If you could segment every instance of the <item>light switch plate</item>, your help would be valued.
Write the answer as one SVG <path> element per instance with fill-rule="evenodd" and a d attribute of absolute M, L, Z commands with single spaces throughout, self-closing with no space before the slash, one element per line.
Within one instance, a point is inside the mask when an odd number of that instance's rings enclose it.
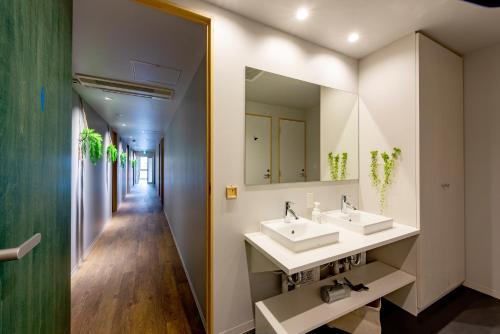
<path fill-rule="evenodd" d="M 308 209 L 310 209 L 314 207 L 314 197 L 313 193 L 306 193 L 306 205 Z"/>
<path fill-rule="evenodd" d="M 238 191 L 236 186 L 232 185 L 228 185 L 227 187 L 226 185 L 226 199 L 236 199 L 238 194 Z"/>

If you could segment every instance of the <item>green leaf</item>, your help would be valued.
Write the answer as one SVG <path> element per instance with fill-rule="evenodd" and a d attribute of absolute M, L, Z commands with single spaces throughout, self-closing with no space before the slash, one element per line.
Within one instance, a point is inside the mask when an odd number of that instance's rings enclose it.
<path fill-rule="evenodd" d="M 347 152 L 343 152 L 342 154 L 340 170 L 340 178 L 341 180 L 345 180 L 346 178 L 346 170 L 347 166 L 348 154 Z"/>
<path fill-rule="evenodd" d="M 124 152 L 123 151 L 120 155 L 120 163 L 122 168 L 125 168 L 127 160 L 127 154 Z"/>
<path fill-rule="evenodd" d="M 103 140 L 101 134 L 97 133 L 94 129 L 88 128 L 84 128 L 80 134 L 80 139 L 82 155 L 84 159 L 89 152 L 89 157 L 91 161 L 94 166 L 103 156 Z"/>
<path fill-rule="evenodd" d="M 107 155 L 108 161 L 113 162 L 113 163 L 117 161 L 118 155 L 118 151 L 115 145 L 113 144 L 109 144 L 107 148 Z"/>

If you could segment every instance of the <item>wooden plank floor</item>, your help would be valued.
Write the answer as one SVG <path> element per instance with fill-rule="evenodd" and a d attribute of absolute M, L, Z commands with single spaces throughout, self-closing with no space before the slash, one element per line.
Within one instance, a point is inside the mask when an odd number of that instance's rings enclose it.
<path fill-rule="evenodd" d="M 90 333 L 95 334 L 108 333 L 205 333 L 179 257 L 157 195 L 151 185 L 139 184 L 129 194 L 105 229 L 92 251 L 78 271 L 72 276 L 71 315 L 71 334 Z"/>

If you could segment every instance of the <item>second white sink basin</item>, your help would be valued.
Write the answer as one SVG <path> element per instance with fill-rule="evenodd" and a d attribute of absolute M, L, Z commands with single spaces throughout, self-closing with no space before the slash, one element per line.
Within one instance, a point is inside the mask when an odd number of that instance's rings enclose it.
<path fill-rule="evenodd" d="M 285 222 L 284 219 L 280 219 L 261 222 L 261 231 L 268 236 L 282 245 L 295 252 L 299 252 L 316 248 L 338 242 L 339 238 L 339 233 L 337 228 L 330 224 L 319 224 L 304 218 L 292 219 L 289 222 Z"/>
<path fill-rule="evenodd" d="M 342 213 L 339 209 L 334 211 L 324 212 L 322 215 L 322 221 L 336 224 L 346 229 L 365 235 L 374 233 L 394 227 L 393 226 L 393 219 L 379 215 L 357 210 L 346 213 Z"/>

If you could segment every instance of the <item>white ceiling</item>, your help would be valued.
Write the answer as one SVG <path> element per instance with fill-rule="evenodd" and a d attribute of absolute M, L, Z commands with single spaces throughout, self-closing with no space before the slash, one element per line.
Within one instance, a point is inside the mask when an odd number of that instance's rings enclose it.
<path fill-rule="evenodd" d="M 274 105 L 279 105 L 299 109 L 308 109 L 314 107 L 319 106 L 320 102 L 320 86 L 318 85 L 295 79 L 290 78 L 264 71 L 252 81 L 245 80 L 245 95 L 246 100 L 254 101 Z"/>
<path fill-rule="evenodd" d="M 340 52 L 355 58 L 360 58 L 409 33 L 420 30 L 452 49 L 462 54 L 500 42 L 500 8 L 489 9 L 458 0 L 250 0 L 204 0 L 234 12 L 323 46 Z M 310 18 L 299 22 L 295 17 L 296 10 L 303 6 L 310 10 Z M 354 31 L 359 33 L 361 37 L 357 43 L 351 44 L 347 42 L 347 35 Z"/>
<path fill-rule="evenodd" d="M 73 23 L 73 72 L 125 81 L 159 85 L 157 82 L 135 81 L 132 62 L 139 61 L 174 69 L 181 71 L 177 84 L 161 84 L 176 91 L 172 101 L 155 100 L 118 94 L 111 94 L 98 90 L 75 85 L 76 89 L 89 104 L 122 136 L 126 138 L 133 149 L 141 151 L 155 149 L 157 142 L 173 115 L 184 95 L 203 57 L 205 50 L 205 31 L 203 27 L 185 20 L 163 13 L 128 0 L 74 0 L 73 7 L 74 14 Z M 145 73 L 155 80 L 159 77 L 165 77 L 165 68 L 162 73 Z M 104 100 L 105 96 L 112 97 L 111 101 Z"/>

